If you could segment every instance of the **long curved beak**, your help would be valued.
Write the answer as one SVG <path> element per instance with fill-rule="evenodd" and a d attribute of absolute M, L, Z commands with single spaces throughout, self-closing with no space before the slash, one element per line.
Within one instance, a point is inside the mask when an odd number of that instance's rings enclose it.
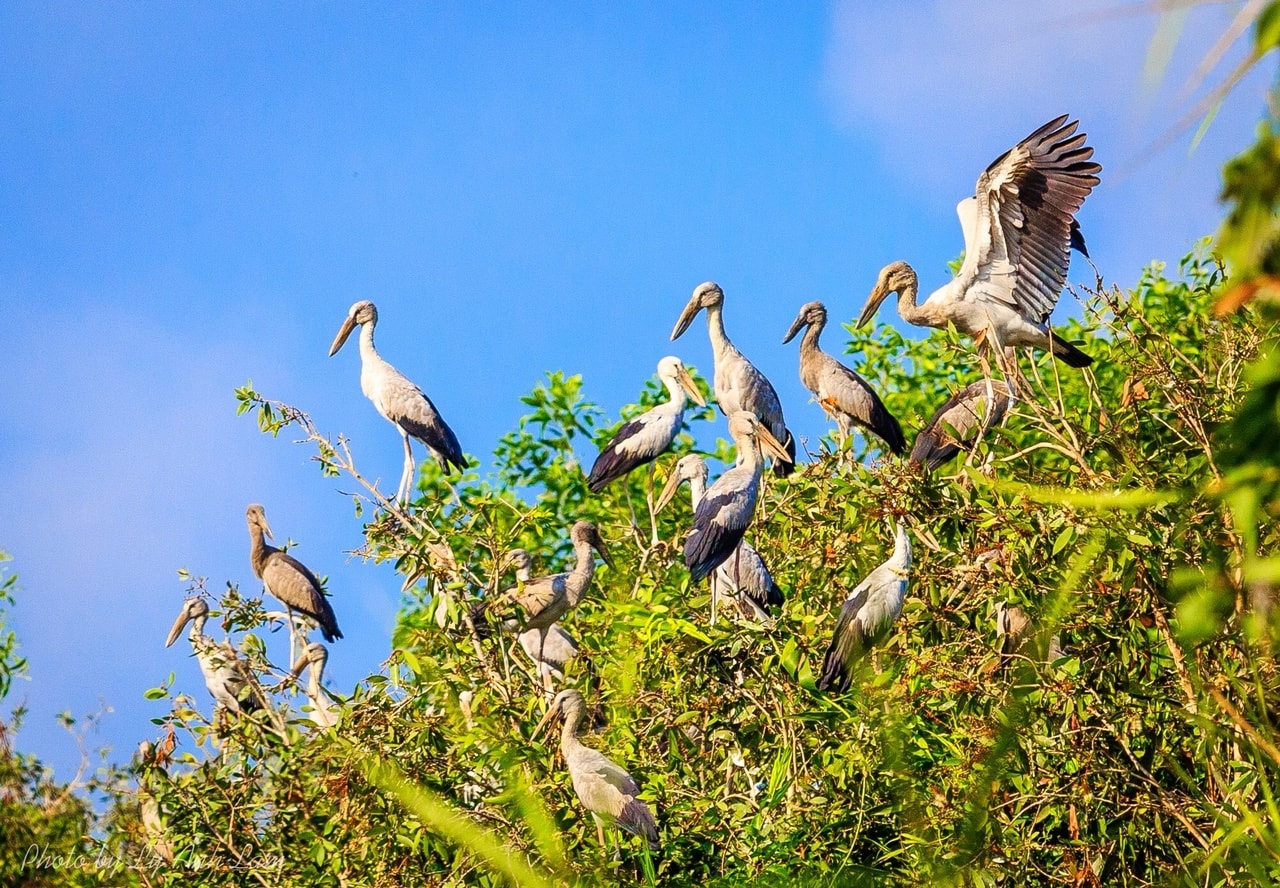
<path fill-rule="evenodd" d="M 692 377 L 684 367 L 680 366 L 677 371 L 677 377 L 680 384 L 690 399 L 700 406 L 705 407 L 706 402 Z"/>
<path fill-rule="evenodd" d="M 310 652 L 304 649 L 290 670 L 290 678 L 296 681 L 310 662 Z"/>
<path fill-rule="evenodd" d="M 789 343 L 806 325 L 805 315 L 802 313 L 795 319 L 782 340 L 783 344 Z"/>
<path fill-rule="evenodd" d="M 887 284 L 883 282 L 877 282 L 866 303 L 856 322 L 855 327 L 865 326 L 875 315 L 879 307 L 891 292 Z"/>
<path fill-rule="evenodd" d="M 608 566 L 613 567 L 614 564 L 604 545 L 602 539 L 597 532 L 591 542 L 593 547 Z"/>
<path fill-rule="evenodd" d="M 535 727 L 531 735 L 531 739 L 535 739 L 541 735 L 547 726 L 559 712 L 559 706 L 553 705 L 548 710 L 544 716 Z"/>
<path fill-rule="evenodd" d="M 682 481 L 684 480 L 678 471 L 674 471 L 668 479 L 660 494 L 655 507 L 655 512 L 660 512 L 669 502 L 675 495 Z"/>
<path fill-rule="evenodd" d="M 687 329 L 701 309 L 701 306 L 696 298 L 690 300 L 684 309 L 675 326 L 670 337 L 673 341 L 681 336 Z"/>
<path fill-rule="evenodd" d="M 185 608 L 173 625 L 167 637 L 165 644 L 166 648 L 172 646 L 179 637 L 187 624 L 191 620 Z"/>
<path fill-rule="evenodd" d="M 333 342 L 329 351 L 330 358 L 337 353 L 342 347 L 356 325 L 354 317 L 349 315 L 344 321 Z"/>
<path fill-rule="evenodd" d="M 777 459 L 787 463 L 791 463 L 791 458 L 784 447 L 770 431 L 762 425 L 758 425 L 756 433 L 756 437 L 763 451 Z"/>

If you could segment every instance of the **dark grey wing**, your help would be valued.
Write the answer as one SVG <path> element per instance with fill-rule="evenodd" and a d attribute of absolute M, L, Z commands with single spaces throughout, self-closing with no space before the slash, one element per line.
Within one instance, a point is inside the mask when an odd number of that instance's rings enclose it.
<path fill-rule="evenodd" d="M 418 388 L 405 380 L 412 387 L 415 397 L 406 396 L 393 399 L 388 404 L 390 419 L 402 428 L 412 437 L 423 443 L 439 462 L 443 471 L 447 474 L 455 467 L 460 471 L 465 471 L 467 463 L 457 438 L 428 397 Z"/>
<path fill-rule="evenodd" d="M 830 386 L 837 401 L 837 406 L 862 428 L 875 434 L 898 456 L 906 451 L 905 439 L 899 422 L 889 411 L 872 386 L 859 374 L 833 358 L 826 364 L 824 386 Z"/>
<path fill-rule="evenodd" d="M 851 666 L 867 650 L 869 640 L 858 617 L 869 596 L 869 584 L 864 582 L 856 594 L 845 601 L 838 616 L 832 640 L 825 655 L 822 675 L 817 684 L 818 689 L 825 691 L 831 690 L 839 693 L 847 690 L 851 682 Z"/>
<path fill-rule="evenodd" d="M 702 500 L 695 513 L 691 530 L 684 547 L 684 559 L 694 583 L 705 578 L 729 557 L 741 541 L 754 512 L 754 503 L 743 489 L 734 490 L 717 493 L 713 490 Z"/>
<path fill-rule="evenodd" d="M 762 610 L 767 610 L 771 607 L 781 607 L 785 601 L 784 593 L 774 580 L 763 559 L 755 549 L 744 540 L 722 566 L 727 573 L 740 594 L 745 594 Z"/>
<path fill-rule="evenodd" d="M 635 469 L 650 462 L 667 450 L 681 426 L 681 415 L 672 415 L 656 408 L 624 424 L 601 451 L 593 465 L 587 480 L 589 490 L 597 493 L 614 480 L 623 477 Z"/>
<path fill-rule="evenodd" d="M 1010 405 L 1010 395 L 1007 387 L 1003 382 L 992 380 L 989 389 L 986 379 L 971 384 L 953 395 L 935 412 L 917 438 L 910 457 L 910 462 L 923 463 L 932 472 L 957 455 L 969 438 L 982 428 L 985 421 L 988 428 L 1000 424 Z M 988 420 L 985 402 L 989 393 L 994 396 Z"/>
<path fill-rule="evenodd" d="M 616 819 L 618 826 L 630 834 L 639 836 L 645 839 L 651 850 L 659 850 L 660 845 L 656 821 L 651 811 L 644 802 L 632 797 L 626 801 Z"/>

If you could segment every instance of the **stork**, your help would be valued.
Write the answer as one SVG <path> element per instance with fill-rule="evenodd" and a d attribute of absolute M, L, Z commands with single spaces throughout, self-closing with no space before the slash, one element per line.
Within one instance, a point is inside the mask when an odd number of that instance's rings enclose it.
<path fill-rule="evenodd" d="M 850 687 L 852 667 L 889 629 L 900 614 L 908 584 L 911 562 L 911 545 L 903 524 L 899 522 L 896 527 L 894 551 L 890 558 L 871 572 L 849 595 L 838 616 L 832 640 L 826 653 L 821 677 L 816 685 L 821 690 L 845 691 Z"/>
<path fill-rule="evenodd" d="M 330 348 L 330 358 L 339 351 L 354 328 L 360 325 L 361 389 L 372 402 L 379 414 L 395 425 L 402 436 L 405 454 L 403 470 L 396 498 L 401 505 L 407 502 L 412 491 L 415 465 L 410 438 L 418 439 L 437 460 L 447 475 L 453 466 L 461 471 L 467 469 L 467 462 L 456 437 L 429 399 L 416 385 L 379 355 L 374 345 L 374 330 L 379 315 L 373 302 L 364 299 L 352 305 Z"/>
<path fill-rule="evenodd" d="M 518 640 L 521 647 L 537 667 L 545 689 L 553 688 L 553 680 L 563 680 L 565 666 L 579 655 L 578 641 L 557 622 L 548 627 L 544 643 L 542 632 L 535 628 L 526 629 L 519 634 Z M 517 584 L 527 584 L 532 578 L 533 559 L 526 550 L 518 548 L 508 551 L 503 562 L 514 566 Z M 519 628 L 517 623 L 512 628 Z"/>
<path fill-rule="evenodd" d="M 1065 654 L 1059 634 L 1051 636 L 1046 647 L 1043 643 L 1037 643 L 1034 624 L 1024 608 L 1018 605 L 1000 601 L 995 604 L 996 633 L 999 640 L 1000 666 L 1004 667 L 1016 656 L 1023 653 L 1030 643 L 1033 648 L 1033 652 L 1037 658 L 1052 661 L 1062 658 Z"/>
<path fill-rule="evenodd" d="M 786 426 L 779 397 L 771 383 L 730 341 L 725 331 L 722 312 L 724 296 L 719 284 L 709 281 L 698 286 L 678 319 L 670 338 L 674 341 L 686 331 L 699 312 L 705 309 L 714 361 L 714 391 L 720 410 L 728 417 L 742 410 L 752 413 L 764 424 L 775 439 L 785 445 L 782 455 L 775 460 L 774 473 L 785 478 L 794 468 L 796 447 L 794 439 Z"/>
<path fill-rule="evenodd" d="M 925 427 L 917 436 L 909 458 L 910 463 L 923 464 L 930 471 L 935 471 L 962 451 L 974 448 L 986 430 L 1001 423 L 1011 404 L 1011 394 L 1007 384 L 997 380 L 985 379 L 972 383 L 949 398 L 932 416 Z"/>
<path fill-rule="evenodd" d="M 529 580 L 506 590 L 496 598 L 483 600 L 472 609 L 471 618 L 479 629 L 490 610 L 516 604 L 519 612 L 501 616 L 502 629 L 509 631 L 537 630 L 539 634 L 536 662 L 541 663 L 547 654 L 547 639 L 553 625 L 583 600 L 590 588 L 595 569 L 594 553 L 599 553 L 605 564 L 613 565 L 595 525 L 587 521 L 578 521 L 571 530 L 570 539 L 577 559 L 572 570 Z"/>
<path fill-rule="evenodd" d="M 716 580 L 713 594 L 718 594 L 723 589 L 733 598 L 742 616 L 762 622 L 769 617 L 768 607 L 781 607 L 785 600 L 784 592 L 778 587 L 758 552 L 744 538 L 729 557 L 716 568 Z M 705 495 L 708 472 L 705 460 L 697 454 L 688 454 L 680 459 L 660 495 L 656 508 L 659 512 L 675 495 L 681 483 L 689 481 L 692 506 L 695 512 Z"/>
<path fill-rule="evenodd" d="M 544 717 L 535 728 L 532 737 L 538 737 L 555 716 L 563 714 L 564 722 L 561 735 L 561 749 L 576 795 L 583 806 L 593 815 L 602 848 L 605 843 L 603 830 L 606 821 L 626 832 L 644 838 L 650 850 L 657 851 L 661 847 L 655 818 L 648 806 L 636 797 L 640 790 L 639 784 L 628 772 L 596 750 L 584 745 L 578 736 L 586 714 L 585 700 L 577 690 L 567 689 L 558 694 Z"/>
<path fill-rule="evenodd" d="M 187 624 L 191 624 L 189 639 L 209 692 L 215 700 L 215 722 L 217 710 L 235 713 L 252 712 L 265 708 L 266 703 L 251 676 L 248 665 L 230 645 L 220 643 L 203 633 L 210 609 L 204 598 L 195 597 L 186 600 L 165 641 L 166 648 L 174 644 Z"/>
<path fill-rule="evenodd" d="M 746 411 L 738 411 L 729 417 L 729 430 L 737 446 L 738 464 L 723 473 L 707 491 L 695 510 L 691 530 L 684 546 L 684 559 L 694 584 L 700 581 L 729 559 L 741 542 L 754 514 L 763 465 L 761 447 L 780 460 L 786 452 L 780 443 L 754 415 Z M 713 594 L 712 620 L 716 619 Z"/>
<path fill-rule="evenodd" d="M 836 421 L 842 445 L 856 427 L 875 434 L 898 456 L 906 451 L 904 436 L 898 420 L 894 418 L 870 384 L 858 374 L 821 350 L 819 340 L 827 321 L 826 307 L 819 301 L 811 301 L 803 306 L 782 341 L 787 343 L 805 328 L 800 347 L 800 379 L 813 394 L 820 406 Z"/>
<path fill-rule="evenodd" d="M 950 324 L 1002 354 L 1005 347 L 1027 346 L 1049 351 L 1069 366 L 1083 368 L 1093 359 L 1052 332 L 1047 322 L 1061 295 L 1072 247 L 1088 255 L 1074 217 L 1099 179 L 1100 165 L 1090 160 L 1094 152 L 1083 133 L 1075 134 L 1079 123 L 1063 115 L 1045 124 L 993 162 L 978 179 L 974 195 L 957 205 L 965 242 L 964 259 L 958 274 L 917 306 L 918 276 L 908 263 L 897 261 L 883 268 L 857 323 L 864 326 L 891 292 L 899 294 L 898 313 L 911 324 L 945 329 Z"/>
<path fill-rule="evenodd" d="M 700 406 L 705 406 L 705 402 L 695 383 L 679 358 L 668 356 L 661 359 L 657 366 L 657 373 L 670 395 L 670 399 L 652 408 L 640 416 L 624 424 L 601 451 L 593 465 L 587 480 L 588 488 L 596 494 L 614 480 L 626 475 L 639 466 L 650 463 L 668 449 L 683 426 L 683 415 L 686 404 L 686 396 Z"/>
<path fill-rule="evenodd" d="M 326 641 L 332 642 L 344 636 L 337 625 L 335 614 L 316 577 L 307 567 L 285 552 L 264 542 L 264 536 L 274 539 L 266 519 L 263 507 L 257 503 L 247 506 L 246 516 L 250 537 L 250 562 L 255 575 L 262 580 L 267 591 L 284 604 L 289 614 L 291 642 L 290 659 L 294 654 L 295 629 L 292 618 L 295 611 L 319 626 Z"/>
<path fill-rule="evenodd" d="M 337 722 L 337 716 L 333 710 L 322 686 L 323 672 L 327 662 L 328 652 L 324 644 L 317 642 L 312 642 L 307 646 L 294 664 L 290 672 L 290 677 L 295 681 L 300 677 L 303 670 L 309 668 L 305 693 L 312 706 L 311 720 L 321 729 L 331 727 Z"/>

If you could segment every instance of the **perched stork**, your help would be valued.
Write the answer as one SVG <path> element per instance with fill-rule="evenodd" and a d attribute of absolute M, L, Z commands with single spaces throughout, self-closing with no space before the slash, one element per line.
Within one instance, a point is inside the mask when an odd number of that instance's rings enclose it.
<path fill-rule="evenodd" d="M 715 595 L 724 589 L 733 599 L 744 617 L 761 621 L 769 618 L 769 607 L 781 607 L 785 600 L 784 594 L 774 581 L 761 556 L 743 539 L 730 556 L 716 568 Z M 681 483 L 687 481 L 690 486 L 692 506 L 695 512 L 705 495 L 708 472 L 705 460 L 697 454 L 690 454 L 680 458 L 660 495 L 656 508 L 659 512 L 674 497 Z"/>
<path fill-rule="evenodd" d="M 729 417 L 729 430 L 737 445 L 738 457 L 737 465 L 723 473 L 707 491 L 695 510 L 691 531 L 684 544 L 684 559 L 694 583 L 701 581 L 729 559 L 741 542 L 754 514 L 763 465 L 761 446 L 780 460 L 786 455 L 783 447 L 764 425 L 751 412 L 739 411 Z"/>
<path fill-rule="evenodd" d="M 1079 123 L 1064 115 L 1046 123 L 992 163 L 978 179 L 975 194 L 957 206 L 965 241 L 964 261 L 957 276 L 917 306 L 918 278 L 909 264 L 899 261 L 884 267 L 857 324 L 865 325 L 890 293 L 899 294 L 898 313 L 911 324 L 945 329 L 950 324 L 1001 352 L 1004 347 L 1027 346 L 1049 351 L 1071 367 L 1087 367 L 1093 359 L 1051 332 L 1047 322 L 1064 286 L 1072 246 L 1088 256 L 1074 216 L 1099 180 L 1100 165 L 1090 160 L 1094 148 L 1085 144 L 1086 134 L 1075 134 Z"/>
<path fill-rule="evenodd" d="M 453 466 L 461 471 L 467 469 L 467 462 L 456 437 L 427 396 L 411 381 L 379 355 L 374 346 L 374 331 L 378 316 L 374 302 L 364 300 L 353 304 L 328 352 L 331 357 L 340 350 L 355 326 L 360 325 L 361 389 L 382 416 L 396 426 L 402 436 L 405 453 L 403 472 L 396 499 L 402 504 L 408 501 L 413 488 L 415 463 L 410 438 L 418 439 L 437 460 L 447 475 Z"/>
<path fill-rule="evenodd" d="M 817 684 L 820 690 L 846 691 L 850 686 L 852 665 L 885 634 L 900 614 L 908 584 L 911 561 L 911 546 L 904 525 L 897 523 L 894 552 L 889 559 L 875 569 L 850 593 L 839 614 L 831 643 L 826 653 L 822 674 Z"/>
<path fill-rule="evenodd" d="M 995 606 L 996 633 L 1000 644 L 1000 666 L 1004 667 L 1016 656 L 1023 653 L 1030 643 L 1033 647 L 1033 653 L 1037 659 L 1053 661 L 1065 656 L 1060 637 L 1056 634 L 1050 638 L 1046 647 L 1043 643 L 1037 644 L 1034 623 L 1023 607 L 1000 601 Z"/>
<path fill-rule="evenodd" d="M 500 619 L 503 630 L 522 632 L 536 629 L 539 633 L 536 662 L 541 663 L 546 655 L 547 639 L 553 625 L 581 602 L 590 588 L 595 569 L 594 553 L 599 553 L 606 563 L 613 565 L 595 525 L 587 521 L 578 521 L 571 530 L 570 537 L 577 561 L 571 571 L 531 579 L 506 590 L 494 599 L 486 599 L 475 606 L 470 614 L 478 630 L 491 609 L 499 608 L 499 613 L 510 604 L 518 605 L 518 612 L 502 615 Z"/>
<path fill-rule="evenodd" d="M 561 737 L 561 749 L 575 792 L 583 806 L 593 815 L 602 847 L 605 843 L 603 831 L 605 821 L 628 833 L 643 838 L 653 852 L 660 849 L 658 830 L 653 813 L 644 802 L 636 798 L 641 788 L 629 773 L 596 750 L 584 745 L 579 738 L 579 732 L 586 715 L 585 701 L 577 690 L 567 689 L 557 695 L 547 713 L 534 730 L 533 736 L 537 738 L 556 715 L 563 715 L 564 721 Z"/>
<path fill-rule="evenodd" d="M 209 614 L 209 606 L 205 600 L 197 597 L 187 599 L 165 642 L 166 649 L 174 644 L 187 624 L 191 624 L 189 639 L 209 692 L 215 700 L 215 709 L 233 713 L 252 712 L 265 708 L 266 704 L 251 677 L 248 665 L 230 645 L 220 643 L 205 634 L 203 630 Z"/>
<path fill-rule="evenodd" d="M 545 688 L 552 688 L 555 680 L 563 680 L 565 667 L 580 654 L 577 641 L 557 622 L 548 627 L 544 641 L 542 631 L 533 627 L 520 632 L 518 639 L 520 646 L 538 669 Z M 533 559 L 526 550 L 518 548 L 509 551 L 502 562 L 514 567 L 517 584 L 528 584 L 532 577 Z M 519 622 L 513 619 L 510 630 L 519 629 Z"/>
<path fill-rule="evenodd" d="M 836 421 L 842 445 L 856 427 L 875 434 L 898 456 L 906 451 L 904 436 L 898 420 L 891 414 L 870 384 L 858 374 L 821 350 L 818 340 L 827 322 L 826 308 L 821 301 L 812 301 L 803 306 L 783 340 L 784 345 L 807 327 L 800 346 L 800 379 L 813 394 L 822 408 Z"/>
<path fill-rule="evenodd" d="M 284 551 L 265 543 L 264 536 L 273 539 L 262 505 L 252 503 L 245 512 L 251 541 L 250 562 L 255 575 L 262 580 L 267 591 L 283 603 L 291 616 L 296 611 L 319 626 L 326 641 L 332 642 L 344 636 L 338 627 L 333 610 L 322 590 L 319 581 L 309 569 Z M 292 619 L 290 621 L 291 637 L 294 631 Z"/>
<path fill-rule="evenodd" d="M 794 439 L 786 426 L 779 397 L 771 383 L 730 341 L 725 331 L 722 312 L 724 297 L 722 289 L 716 283 L 708 281 L 698 286 L 679 318 L 670 337 L 674 341 L 685 332 L 699 312 L 705 309 L 714 360 L 714 390 L 720 410 L 728 417 L 742 410 L 752 413 L 764 424 L 775 439 L 784 445 L 783 454 L 775 459 L 774 474 L 785 477 L 794 470 L 796 446 Z"/>
<path fill-rule="evenodd" d="M 300 677 L 303 670 L 309 668 L 307 684 L 305 692 L 312 706 L 311 720 L 320 728 L 332 727 L 337 722 L 337 718 L 322 687 L 323 673 L 328 657 L 327 648 L 322 643 L 313 642 L 306 647 L 291 669 L 290 676 L 295 681 Z"/>
<path fill-rule="evenodd" d="M 972 450 L 986 430 L 1001 423 L 1012 402 L 1010 391 L 1005 382 L 990 379 L 974 382 L 952 396 L 934 413 L 925 427 L 917 436 L 909 458 L 910 462 L 925 465 L 929 471 L 934 471 L 964 450 Z"/>
<path fill-rule="evenodd" d="M 613 481 L 626 475 L 639 466 L 649 463 L 667 450 L 683 426 L 683 415 L 686 404 L 686 396 L 700 406 L 705 406 L 705 401 L 687 370 L 677 356 L 666 356 L 657 365 L 658 375 L 670 394 L 669 400 L 654 407 L 640 416 L 624 424 L 599 454 L 586 481 L 590 490 L 597 493 Z"/>

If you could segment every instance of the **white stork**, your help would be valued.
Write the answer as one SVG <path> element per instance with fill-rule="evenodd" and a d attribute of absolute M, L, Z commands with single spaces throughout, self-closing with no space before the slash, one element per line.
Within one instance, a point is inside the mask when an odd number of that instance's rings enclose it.
<path fill-rule="evenodd" d="M 785 477 L 793 471 L 796 448 L 794 439 L 786 426 L 779 397 L 771 383 L 730 341 L 725 331 L 722 312 L 724 295 L 718 284 L 708 281 L 697 287 L 678 320 L 670 337 L 674 341 L 685 332 L 699 312 L 705 309 L 714 361 L 714 390 L 720 410 L 728 417 L 742 410 L 752 413 L 764 424 L 775 439 L 784 445 L 783 453 L 775 461 L 774 474 Z"/>
<path fill-rule="evenodd" d="M 291 618 L 294 612 L 301 614 L 319 627 L 325 639 L 331 642 L 344 637 L 337 624 L 335 614 L 316 577 L 307 567 L 285 552 L 264 542 L 264 537 L 273 538 L 263 507 L 257 503 L 247 506 L 246 518 L 251 540 L 250 561 L 255 575 L 262 580 L 267 591 L 284 604 Z M 293 656 L 292 638 L 294 631 L 293 622 L 290 618 L 291 645 L 290 658 Z"/>
<path fill-rule="evenodd" d="M 899 422 L 888 410 L 871 385 L 858 374 L 820 349 L 819 339 L 827 321 L 826 309 L 821 301 L 812 301 L 803 306 L 783 339 L 784 345 L 806 328 L 800 347 L 800 379 L 813 394 L 820 406 L 836 421 L 842 445 L 856 427 L 879 437 L 895 455 L 905 453 L 905 439 Z"/>
<path fill-rule="evenodd" d="M 626 475 L 639 466 L 650 463 L 668 449 L 683 427 L 683 415 L 686 404 L 686 396 L 700 406 L 705 406 L 705 402 L 695 383 L 679 358 L 667 355 L 658 363 L 657 372 L 671 398 L 623 425 L 600 452 L 588 476 L 587 483 L 590 490 L 597 493 L 613 481 Z"/>
<path fill-rule="evenodd" d="M 173 645 L 186 625 L 190 622 L 189 640 L 205 681 L 206 687 L 215 700 L 215 709 L 232 713 L 253 712 L 265 708 L 266 704 L 250 675 L 248 665 L 230 645 L 220 643 L 205 634 L 203 630 L 209 615 L 209 606 L 203 598 L 196 597 L 187 599 L 165 642 L 165 648 Z"/>
<path fill-rule="evenodd" d="M 945 329 L 949 324 L 994 348 L 998 356 L 1005 347 L 1027 346 L 1049 351 L 1071 367 L 1087 367 L 1093 359 L 1052 333 L 1047 321 L 1060 296 L 1073 246 L 1088 256 L 1074 216 L 1099 180 L 1100 164 L 1090 161 L 1094 148 L 1085 144 L 1086 134 L 1074 134 L 1079 124 L 1064 115 L 1046 123 L 992 163 L 978 179 L 975 194 L 957 206 L 965 241 L 964 260 L 958 275 L 917 306 L 918 283 L 915 271 L 906 262 L 894 262 L 883 269 L 857 324 L 864 326 L 891 292 L 899 294 L 898 311 L 911 324 Z"/>
<path fill-rule="evenodd" d="M 908 584 L 911 562 L 911 546 L 905 527 L 899 522 L 896 527 L 894 551 L 890 558 L 871 572 L 849 595 L 838 616 L 832 640 L 826 653 L 822 673 L 817 685 L 820 690 L 846 691 L 851 683 L 851 668 L 888 630 L 900 615 Z"/>
<path fill-rule="evenodd" d="M 784 593 L 776 583 L 758 552 L 744 538 L 730 556 L 716 568 L 716 582 L 712 594 L 720 594 L 721 590 L 731 597 L 744 617 L 758 621 L 768 620 L 770 607 L 781 607 L 785 600 Z M 657 502 L 656 510 L 660 511 L 675 495 L 681 483 L 687 481 L 690 486 L 692 508 L 696 511 L 705 494 L 708 477 L 708 470 L 705 460 L 697 454 L 688 454 L 678 461 Z"/>
<path fill-rule="evenodd" d="M 360 325 L 361 389 L 382 416 L 395 425 L 402 436 L 405 453 L 404 467 L 396 499 L 402 504 L 408 501 L 413 487 L 415 463 L 409 437 L 418 439 L 437 460 L 446 474 L 454 467 L 461 471 L 466 469 L 467 462 L 456 437 L 429 399 L 416 385 L 379 355 L 374 345 L 374 330 L 378 317 L 374 302 L 363 300 L 352 305 L 328 352 L 331 357 L 340 350 L 355 326 Z"/>
<path fill-rule="evenodd" d="M 946 401 L 932 416 L 925 427 L 917 436 L 909 458 L 910 463 L 923 464 L 930 471 L 935 471 L 963 450 L 970 450 L 976 445 L 986 430 L 1001 423 L 1011 404 L 1010 390 L 1005 383 L 998 380 L 979 380 L 959 391 Z"/>
<path fill-rule="evenodd" d="M 737 446 L 738 464 L 723 473 L 707 491 L 695 511 L 692 527 L 684 546 L 684 560 L 695 584 L 709 575 L 729 558 L 737 548 L 753 518 L 763 466 L 761 447 L 780 460 L 785 458 L 785 450 L 765 426 L 749 411 L 738 411 L 729 417 L 729 430 Z"/>
<path fill-rule="evenodd" d="M 535 728 L 532 737 L 538 737 L 555 716 L 562 714 L 564 719 L 561 737 L 561 749 L 575 792 L 583 806 L 593 815 L 602 847 L 604 843 L 603 826 L 606 821 L 630 834 L 643 838 L 651 850 L 657 851 L 661 847 L 655 818 L 648 806 L 636 797 L 641 787 L 628 772 L 596 750 L 584 745 L 578 736 L 586 714 L 585 700 L 577 690 L 567 689 L 557 695 L 547 713 Z"/>

